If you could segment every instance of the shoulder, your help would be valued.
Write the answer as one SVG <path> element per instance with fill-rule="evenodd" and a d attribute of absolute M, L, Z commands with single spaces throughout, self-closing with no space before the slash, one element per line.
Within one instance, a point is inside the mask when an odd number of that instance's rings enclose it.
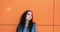
<path fill-rule="evenodd" d="M 33 26 L 33 30 L 37 29 L 36 28 L 36 23 L 34 23 Z"/>
<path fill-rule="evenodd" d="M 36 25 L 35 21 L 33 24 L 34 25 Z"/>
<path fill-rule="evenodd" d="M 20 24 L 18 27 L 18 31 L 19 30 L 22 28 Z"/>
<path fill-rule="evenodd" d="M 33 27 L 36 27 L 36 23 L 35 24 L 34 22 Z"/>

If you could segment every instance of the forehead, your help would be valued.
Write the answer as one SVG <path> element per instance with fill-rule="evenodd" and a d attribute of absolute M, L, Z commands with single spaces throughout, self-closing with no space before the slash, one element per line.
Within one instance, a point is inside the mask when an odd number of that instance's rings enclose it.
<path fill-rule="evenodd" d="M 32 14 L 32 12 L 28 12 L 28 14 Z"/>

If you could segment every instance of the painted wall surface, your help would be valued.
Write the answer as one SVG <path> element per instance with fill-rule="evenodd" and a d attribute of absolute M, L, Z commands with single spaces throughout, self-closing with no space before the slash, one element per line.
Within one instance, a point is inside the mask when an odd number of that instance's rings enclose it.
<path fill-rule="evenodd" d="M 16 32 L 16 28 L 19 22 L 21 16 L 24 11 L 29 9 L 30 10 L 33 12 L 33 18 L 34 22 L 36 22 L 37 27 L 36 25 L 38 32 L 60 32 L 60 0 L 0 0 L 0 32 Z M 53 25 L 54 25 L 54 26 L 53 27 Z"/>

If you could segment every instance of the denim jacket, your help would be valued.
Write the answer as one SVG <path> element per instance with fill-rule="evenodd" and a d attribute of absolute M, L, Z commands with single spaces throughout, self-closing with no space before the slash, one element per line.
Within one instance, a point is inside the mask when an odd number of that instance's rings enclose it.
<path fill-rule="evenodd" d="M 36 25 L 37 24 L 33 24 L 32 32 L 37 32 Z M 27 27 L 26 25 L 23 31 L 24 32 L 29 32 Z M 18 32 L 22 32 L 22 27 L 20 30 L 20 27 L 18 27 Z"/>

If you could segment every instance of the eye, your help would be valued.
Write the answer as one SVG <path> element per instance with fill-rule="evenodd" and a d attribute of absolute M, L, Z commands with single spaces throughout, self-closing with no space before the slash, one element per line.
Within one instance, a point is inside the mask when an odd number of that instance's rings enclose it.
<path fill-rule="evenodd" d="M 31 12 L 28 12 L 27 16 L 28 15 L 32 16 L 32 13 Z"/>
<path fill-rule="evenodd" d="M 30 15 L 29 13 L 28 15 Z"/>

